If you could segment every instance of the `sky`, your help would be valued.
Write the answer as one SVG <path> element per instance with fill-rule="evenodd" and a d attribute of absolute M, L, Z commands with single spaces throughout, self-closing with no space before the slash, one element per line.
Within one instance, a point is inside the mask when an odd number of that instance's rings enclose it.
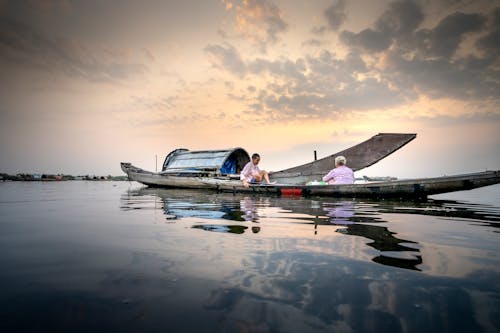
<path fill-rule="evenodd" d="M 356 172 L 356 176 L 428 177 L 500 169 L 500 5 L 498 1 L 478 0 L 354 1 L 236 0 L 93 1 L 50 0 L 0 1 L 0 172 L 60 173 L 78 175 L 121 175 L 120 162 L 128 162 L 148 170 L 159 169 L 166 154 L 177 148 L 196 150 L 242 147 L 250 153 L 258 152 L 261 156 L 261 169 L 276 171 L 312 161 L 315 149 L 319 158 L 338 152 L 380 133 L 417 133 L 417 139 L 373 166 Z"/>

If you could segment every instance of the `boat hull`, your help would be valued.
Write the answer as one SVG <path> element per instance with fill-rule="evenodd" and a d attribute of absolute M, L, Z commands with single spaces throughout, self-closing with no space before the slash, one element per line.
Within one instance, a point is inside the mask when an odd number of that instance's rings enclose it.
<path fill-rule="evenodd" d="M 133 166 L 129 163 L 121 163 L 122 170 L 128 175 L 129 179 L 151 187 L 198 189 L 206 189 L 227 192 L 255 193 L 264 194 L 308 196 L 354 197 L 361 197 L 382 198 L 386 197 L 399 198 L 425 198 L 429 195 L 466 190 L 477 188 L 500 183 L 500 170 L 441 177 L 371 182 L 348 185 L 291 185 L 287 184 L 253 185 L 247 188 L 242 185 L 241 181 L 222 177 L 211 177 L 171 175 L 149 172 Z"/>

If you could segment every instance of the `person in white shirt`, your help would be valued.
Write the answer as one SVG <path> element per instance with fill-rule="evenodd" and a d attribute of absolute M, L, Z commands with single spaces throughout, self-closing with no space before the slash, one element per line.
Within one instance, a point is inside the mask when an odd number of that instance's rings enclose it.
<path fill-rule="evenodd" d="M 260 170 L 258 164 L 260 161 L 260 154 L 254 153 L 250 162 L 247 163 L 243 169 L 240 174 L 240 178 L 242 181 L 244 186 L 248 188 L 251 183 L 259 183 L 265 180 L 266 182 L 271 184 L 268 173 L 264 170 Z"/>

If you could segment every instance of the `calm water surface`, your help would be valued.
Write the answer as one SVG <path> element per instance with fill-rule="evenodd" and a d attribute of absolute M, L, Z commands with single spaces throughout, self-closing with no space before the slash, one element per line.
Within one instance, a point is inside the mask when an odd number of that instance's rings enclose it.
<path fill-rule="evenodd" d="M 0 183 L 0 332 L 96 332 L 420 332 L 500 332 L 500 186 L 434 196 L 426 202 L 251 196 L 195 191 L 148 189 L 136 183 L 120 182 L 57 182 Z"/>

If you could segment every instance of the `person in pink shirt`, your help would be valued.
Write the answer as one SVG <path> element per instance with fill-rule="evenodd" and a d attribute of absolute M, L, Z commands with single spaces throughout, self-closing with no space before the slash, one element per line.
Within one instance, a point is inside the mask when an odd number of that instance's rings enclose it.
<path fill-rule="evenodd" d="M 343 156 L 337 156 L 335 159 L 335 168 L 330 171 L 327 175 L 323 177 L 323 181 L 328 182 L 328 184 L 354 184 L 354 174 L 353 170 L 346 166 L 346 158 Z"/>
<path fill-rule="evenodd" d="M 258 164 L 260 160 L 260 155 L 255 152 L 252 156 L 252 160 L 246 164 L 240 174 L 240 178 L 242 181 L 244 186 L 248 188 L 251 183 L 261 183 L 264 179 L 267 183 L 271 183 L 267 172 L 259 169 Z"/>

